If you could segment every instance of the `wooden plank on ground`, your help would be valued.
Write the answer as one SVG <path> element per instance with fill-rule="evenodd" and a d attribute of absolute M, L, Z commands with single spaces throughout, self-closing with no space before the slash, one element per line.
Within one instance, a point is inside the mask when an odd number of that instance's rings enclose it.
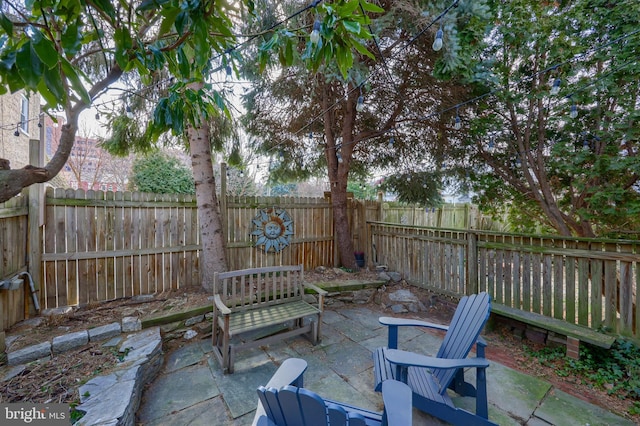
<path fill-rule="evenodd" d="M 560 320 L 542 315 L 524 311 L 498 304 L 492 304 L 491 309 L 492 314 L 496 314 L 520 321 L 542 329 L 552 331 L 565 336 L 570 336 L 591 344 L 608 349 L 616 340 L 615 336 L 604 334 L 583 326 L 568 323 L 564 320 Z"/>

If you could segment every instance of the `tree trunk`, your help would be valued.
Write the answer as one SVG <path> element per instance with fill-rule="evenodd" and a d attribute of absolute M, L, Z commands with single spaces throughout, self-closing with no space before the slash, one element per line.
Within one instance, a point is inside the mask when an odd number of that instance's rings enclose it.
<path fill-rule="evenodd" d="M 337 244 L 340 260 L 340 264 L 346 268 L 354 270 L 358 269 L 354 255 L 354 248 L 349 225 L 347 204 L 347 196 L 346 183 L 337 182 L 337 184 L 332 186 L 331 191 L 331 200 L 333 209 L 334 221 L 335 238 L 337 238 Z"/>
<path fill-rule="evenodd" d="M 356 270 L 357 266 L 354 255 L 354 250 L 348 217 L 347 200 L 347 187 L 349 166 L 354 146 L 350 143 L 345 143 L 341 146 L 337 145 L 333 129 L 334 117 L 332 109 L 328 107 L 330 103 L 327 85 L 322 85 L 322 101 L 324 112 L 324 125 L 326 144 L 326 149 L 325 153 L 327 161 L 333 212 L 334 228 L 334 236 L 337 241 L 337 247 L 341 266 L 349 269 Z M 350 135 L 351 127 L 343 130 L 343 141 L 352 141 L 351 136 L 344 139 L 344 135 Z M 338 154 L 340 154 L 342 161 L 338 161 Z"/>
<path fill-rule="evenodd" d="M 228 270 L 226 255 L 226 251 L 221 219 L 215 187 L 215 180 L 212 165 L 209 132 L 209 127 L 207 123 L 201 123 L 198 128 L 188 127 L 187 132 L 189 141 L 197 204 L 202 248 L 200 255 L 200 268 L 201 284 L 206 290 L 213 291 L 213 278 L 214 272 L 222 272 Z"/>

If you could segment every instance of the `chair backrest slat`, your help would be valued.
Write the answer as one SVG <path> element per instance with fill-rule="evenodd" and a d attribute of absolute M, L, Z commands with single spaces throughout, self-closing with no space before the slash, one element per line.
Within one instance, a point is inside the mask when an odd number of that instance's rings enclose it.
<path fill-rule="evenodd" d="M 262 386 L 258 388 L 258 394 L 262 404 L 268 417 L 273 420 L 277 424 L 286 424 L 284 415 L 280 407 L 278 399 L 278 392 L 276 388 L 271 388 L 267 389 Z"/>
<path fill-rule="evenodd" d="M 476 341 L 489 317 L 490 311 L 490 296 L 485 292 L 482 293 L 463 297 L 460 301 L 455 312 L 437 356 L 439 358 L 459 359 L 467 357 L 473 345 Z M 440 393 L 444 394 L 456 372 L 456 369 L 440 369 L 433 373 L 438 380 L 440 387 Z"/>
<path fill-rule="evenodd" d="M 304 417 L 304 426 L 328 426 L 328 422 L 325 402 L 320 396 L 304 388 L 293 388 L 297 389 L 298 401 Z M 288 388 L 286 386 L 283 390 Z"/>
<path fill-rule="evenodd" d="M 330 426 L 347 426 L 347 414 L 345 410 L 341 407 L 334 404 L 327 404 L 328 416 Z"/>

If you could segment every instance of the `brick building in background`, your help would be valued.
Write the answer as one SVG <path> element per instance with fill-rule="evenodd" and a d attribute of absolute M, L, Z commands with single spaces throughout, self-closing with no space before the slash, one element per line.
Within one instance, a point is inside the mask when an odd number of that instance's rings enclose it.
<path fill-rule="evenodd" d="M 76 189 L 110 191 L 125 191 L 132 162 L 130 158 L 114 157 L 99 147 L 101 139 L 97 137 L 87 135 L 88 131 L 81 128 L 76 135 L 75 143 L 67 163 L 59 175 L 64 181 L 67 187 Z M 51 158 L 57 149 L 61 134 L 60 130 L 65 121 L 64 117 L 60 116 L 55 122 L 49 115 L 45 115 L 43 120 L 44 126 L 43 136 L 44 146 L 44 154 L 46 159 Z"/>
<path fill-rule="evenodd" d="M 22 168 L 29 163 L 29 139 L 41 139 L 40 117 L 40 96 L 36 94 L 30 95 L 23 91 L 0 96 L 0 158 L 9 160 L 12 169 Z"/>

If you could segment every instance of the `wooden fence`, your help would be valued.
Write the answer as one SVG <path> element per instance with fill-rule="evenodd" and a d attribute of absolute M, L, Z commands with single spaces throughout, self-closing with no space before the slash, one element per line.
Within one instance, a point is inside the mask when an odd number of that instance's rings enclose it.
<path fill-rule="evenodd" d="M 483 231 L 427 228 L 375 222 L 370 222 L 371 252 L 374 262 L 386 265 L 392 270 L 401 271 L 409 282 L 425 288 L 456 295 L 488 291 L 497 303 L 597 329 L 603 327 L 624 335 L 636 337 L 640 324 L 636 290 L 640 277 L 640 243 L 633 241 L 570 238 L 552 236 L 530 236 Z"/>
<path fill-rule="evenodd" d="M 571 239 L 503 234 L 473 229 L 483 223 L 468 205 L 446 206 L 441 212 L 407 207 L 403 210 L 378 201 L 349 200 L 348 211 L 355 251 L 365 251 L 368 265 L 383 264 L 401 272 L 412 282 L 445 292 L 460 294 L 475 290 L 488 290 L 499 303 L 595 327 L 606 325 L 629 335 L 637 329 L 636 284 L 638 277 L 636 247 L 634 242 Z M 35 185 L 28 196 L 18 197 L 0 206 L 0 235 L 3 251 L 0 279 L 4 280 L 25 271 L 32 273 L 42 308 L 84 304 L 198 285 L 200 281 L 199 259 L 200 241 L 195 196 L 185 196 L 50 189 L 40 196 Z M 220 199 L 230 268 L 236 269 L 284 264 L 303 264 L 305 269 L 338 264 L 330 199 L 279 197 L 229 197 Z M 293 234 L 288 248 L 276 253 L 257 248 L 253 220 L 261 210 L 275 207 L 286 210 L 293 222 Z M 33 312 L 26 281 L 21 291 L 0 290 L 3 330 Z M 427 220 L 420 214 L 439 219 L 439 223 L 454 223 L 462 229 L 441 229 L 402 225 L 410 216 L 414 222 Z M 381 222 L 389 219 L 397 221 L 395 225 Z"/>
<path fill-rule="evenodd" d="M 157 293 L 199 283 L 198 253 L 200 246 L 195 197 L 182 195 L 160 195 L 125 192 L 112 192 L 54 189 L 49 188 L 46 193 L 41 261 L 43 273 L 41 280 L 42 302 L 43 308 L 72 305 L 78 305 L 142 294 Z"/>
<path fill-rule="evenodd" d="M 20 273 L 27 271 L 28 267 L 27 259 L 28 197 L 24 193 L 0 205 L 0 244 L 3 259 L 0 265 L 0 280 L 10 280 Z M 0 333 L 15 323 L 25 318 L 25 311 L 28 307 L 25 302 L 29 302 L 25 291 L 5 290 L 0 290 L 0 320 L 1 324 Z M 0 338 L 0 344 L 4 340 Z"/>

